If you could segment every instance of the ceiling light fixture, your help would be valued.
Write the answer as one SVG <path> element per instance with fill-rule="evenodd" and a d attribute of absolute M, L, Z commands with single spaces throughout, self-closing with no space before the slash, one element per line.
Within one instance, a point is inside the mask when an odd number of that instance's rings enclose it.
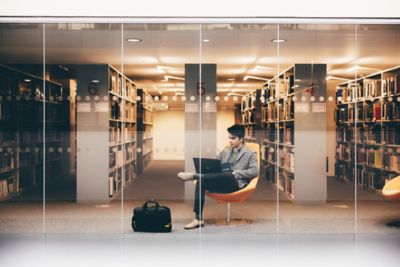
<path fill-rule="evenodd" d="M 271 42 L 276 43 L 283 43 L 287 41 L 286 39 L 272 39 Z"/>
<path fill-rule="evenodd" d="M 254 69 L 254 71 L 263 70 L 274 70 L 275 72 L 276 68 L 264 66 L 257 65 Z"/>
<path fill-rule="evenodd" d="M 203 42 L 206 43 L 207 43 L 211 41 L 208 39 L 203 39 Z"/>
<path fill-rule="evenodd" d="M 379 71 L 379 69 L 374 68 L 364 67 L 357 65 L 356 65 L 352 67 L 347 70 L 347 72 L 351 72 L 349 73 L 359 70 L 366 70 L 375 71 Z"/>
<path fill-rule="evenodd" d="M 231 81 L 235 81 L 235 78 L 229 78 L 226 80 Z"/>
<path fill-rule="evenodd" d="M 185 78 L 174 76 L 169 75 L 165 75 L 164 78 L 166 78 L 162 81 L 168 81 L 170 79 L 180 80 L 184 81 L 185 79 Z"/>
<path fill-rule="evenodd" d="M 136 38 L 129 38 L 125 40 L 128 42 L 137 43 L 142 42 L 142 39 Z"/>
<path fill-rule="evenodd" d="M 24 79 L 25 82 L 31 82 L 31 79 Z"/>
<path fill-rule="evenodd" d="M 249 79 L 252 79 L 265 81 L 269 81 L 269 79 L 259 77 L 255 76 L 250 76 L 248 75 L 244 77 L 243 80 L 246 81 Z"/>
<path fill-rule="evenodd" d="M 338 77 L 329 75 L 329 76 L 326 77 L 326 80 L 339 80 L 348 81 L 349 79 Z"/>
<path fill-rule="evenodd" d="M 232 92 L 230 92 L 226 95 L 231 96 L 237 96 L 244 97 L 245 95 Z"/>
<path fill-rule="evenodd" d="M 161 66 L 159 65 L 155 67 L 159 70 L 159 71 L 163 73 L 167 73 L 169 71 L 177 72 L 181 72 L 184 70 L 182 69 L 173 67 L 165 66 Z"/>

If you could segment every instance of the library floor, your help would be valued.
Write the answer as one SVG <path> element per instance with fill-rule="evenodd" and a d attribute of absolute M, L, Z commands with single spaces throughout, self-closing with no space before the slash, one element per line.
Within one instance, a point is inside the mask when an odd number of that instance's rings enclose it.
<path fill-rule="evenodd" d="M 261 182 L 250 200 L 245 203 L 232 206 L 232 217 L 252 218 L 253 224 L 235 227 L 205 225 L 202 229 L 186 231 L 182 228 L 192 217 L 192 203 L 184 201 L 184 184 L 176 178 L 176 172 L 183 168 L 183 161 L 154 161 L 147 170 L 124 190 L 124 202 L 117 198 L 107 205 L 77 204 L 70 201 L 47 201 L 45 209 L 45 218 L 41 201 L 35 200 L 28 203 L 19 201 L 0 203 L 0 256 L 2 264 L 12 266 L 86 266 L 95 264 L 99 266 L 240 266 L 248 265 L 255 266 L 277 265 L 284 266 L 364 266 L 397 266 L 400 259 L 398 248 L 400 244 L 400 231 L 386 227 L 384 223 L 400 217 L 400 203 L 390 203 L 373 193 L 360 190 L 355 214 L 353 185 L 329 179 L 329 201 L 323 205 L 300 205 L 287 201 L 282 195 L 278 206 L 276 200 L 276 191 L 268 182 Z M 173 219 L 173 234 L 155 234 L 133 233 L 130 227 L 130 219 L 133 207 L 140 206 L 148 197 L 156 197 L 161 203 L 171 208 Z M 225 206 L 206 199 L 205 218 L 222 218 L 225 214 Z M 47 235 L 41 234 L 44 228 Z"/>
<path fill-rule="evenodd" d="M 108 204 L 78 204 L 71 201 L 47 201 L 44 209 L 40 199 L 17 201 L 12 201 L 0 203 L 0 233 L 22 233 L 31 234 L 42 233 L 44 224 L 46 233 L 60 234 L 65 233 L 102 233 L 106 234 L 121 233 L 132 234 L 130 223 L 133 208 L 140 205 L 150 197 L 155 197 L 161 204 L 171 207 L 174 234 L 185 235 L 201 230 L 185 231 L 182 227 L 193 217 L 192 206 L 192 200 L 184 202 L 184 183 L 176 178 L 176 173 L 183 169 L 183 161 L 153 161 L 149 168 L 126 187 L 122 201 L 120 196 Z M 328 180 L 328 200 L 326 204 L 320 205 L 306 205 L 294 204 L 281 195 L 277 204 L 276 190 L 269 182 L 261 181 L 250 200 L 241 204 L 233 204 L 231 208 L 232 217 L 250 218 L 254 223 L 245 226 L 235 227 L 221 227 L 209 225 L 201 229 L 202 234 L 273 234 L 277 233 L 286 234 L 351 234 L 355 232 L 365 234 L 400 233 L 400 231 L 386 227 L 385 223 L 400 218 L 400 203 L 394 203 L 386 201 L 376 194 L 360 189 L 358 191 L 357 212 L 355 212 L 354 193 L 354 185 L 336 181 L 333 177 Z M 206 199 L 204 216 L 207 219 L 224 218 L 227 206 Z"/>

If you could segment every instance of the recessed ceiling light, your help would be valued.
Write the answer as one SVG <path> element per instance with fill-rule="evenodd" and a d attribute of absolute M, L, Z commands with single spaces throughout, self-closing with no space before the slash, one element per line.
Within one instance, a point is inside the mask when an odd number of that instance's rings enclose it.
<path fill-rule="evenodd" d="M 135 43 L 142 42 L 142 39 L 136 38 L 129 38 L 125 40 L 128 42 L 134 42 Z"/>
<path fill-rule="evenodd" d="M 211 41 L 208 39 L 203 39 L 203 42 L 206 43 L 207 43 Z"/>
<path fill-rule="evenodd" d="M 25 82 L 31 82 L 31 79 L 24 79 Z"/>
<path fill-rule="evenodd" d="M 99 80 L 92 80 L 93 83 L 99 83 Z"/>
<path fill-rule="evenodd" d="M 283 43 L 287 41 L 288 40 L 282 39 L 272 39 L 271 42 L 276 43 Z"/>
<path fill-rule="evenodd" d="M 229 78 L 226 80 L 231 81 L 235 81 L 235 78 Z"/>

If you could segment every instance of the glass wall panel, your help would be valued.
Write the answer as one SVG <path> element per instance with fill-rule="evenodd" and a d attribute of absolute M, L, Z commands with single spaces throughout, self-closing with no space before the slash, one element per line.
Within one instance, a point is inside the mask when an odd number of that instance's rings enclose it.
<path fill-rule="evenodd" d="M 39 234 L 44 232 L 43 188 L 44 184 L 42 149 L 43 145 L 43 110 L 44 102 L 41 97 L 49 83 L 43 71 L 44 35 L 44 25 L 31 23 L 33 24 L 0 24 L 0 154 L 0 233 L 8 233 Z"/>
<path fill-rule="evenodd" d="M 131 147 L 135 149 L 132 162 L 125 167 L 125 174 L 126 188 L 120 196 L 124 209 L 123 219 L 124 223 L 124 233 L 132 233 L 131 225 L 132 209 L 141 206 L 148 200 L 152 198 L 158 201 L 160 205 L 170 207 L 172 219 L 172 231 L 178 233 L 185 233 L 184 227 L 193 220 L 195 216 L 193 212 L 195 193 L 195 181 L 183 181 L 178 176 L 178 172 L 187 174 L 195 172 L 193 157 L 200 158 L 200 129 L 199 125 L 200 117 L 198 106 L 199 101 L 195 86 L 199 75 L 200 53 L 199 42 L 200 26 L 196 24 L 167 24 L 124 24 L 123 35 L 123 40 L 136 39 L 140 42 L 125 42 L 123 50 L 123 68 L 126 75 L 133 83 L 134 93 L 137 97 L 132 106 L 134 113 L 135 123 L 126 124 L 133 132 Z M 135 173 L 132 178 L 127 178 L 130 174 L 130 167 Z"/>
<path fill-rule="evenodd" d="M 123 175 L 126 164 L 123 155 L 130 152 L 122 136 L 130 133 L 123 125 L 129 123 L 124 106 L 131 102 L 130 91 L 126 90 L 127 81 L 122 68 L 122 24 L 107 24 L 93 23 L 73 24 L 57 23 L 46 25 L 46 55 L 45 69 L 49 81 L 46 93 L 42 97 L 45 102 L 45 151 L 44 155 L 46 184 L 46 233 L 121 233 L 121 202 L 116 199 L 124 188 Z"/>
<path fill-rule="evenodd" d="M 207 203 L 205 215 L 211 225 L 230 225 L 245 224 L 238 227 L 227 228 L 227 232 L 231 234 L 241 234 L 276 233 L 277 214 L 275 180 L 275 168 L 274 161 L 270 156 L 274 147 L 272 137 L 275 133 L 274 125 L 266 116 L 268 107 L 265 94 L 268 80 L 274 76 L 276 72 L 277 50 L 275 44 L 270 41 L 277 37 L 277 25 L 263 24 L 204 24 L 202 28 L 201 42 L 202 46 L 202 60 L 206 74 L 203 83 L 205 93 L 201 98 L 204 114 L 209 123 L 202 125 L 202 130 L 209 132 L 203 138 L 202 142 L 206 143 L 208 149 L 203 153 L 205 157 L 213 157 L 217 154 L 223 165 L 223 170 L 229 174 L 222 186 L 210 184 L 210 189 L 223 194 L 208 194 Z M 237 129 L 228 130 L 232 125 L 237 125 Z M 247 226 L 250 231 L 242 232 Z"/>
<path fill-rule="evenodd" d="M 352 74 L 347 71 L 354 66 L 353 61 L 356 57 L 355 44 L 355 25 L 280 24 L 279 29 L 279 40 L 276 41 L 280 51 L 280 75 L 275 78 L 277 99 L 278 139 L 279 147 L 277 156 L 279 169 L 280 207 L 280 233 L 355 233 L 355 202 L 354 171 L 354 144 L 350 141 L 340 139 L 350 130 L 350 136 L 353 131 L 354 121 L 341 122 L 341 115 L 346 114 L 343 109 L 349 110 L 347 102 L 335 104 L 337 93 L 336 86 L 352 78 Z"/>

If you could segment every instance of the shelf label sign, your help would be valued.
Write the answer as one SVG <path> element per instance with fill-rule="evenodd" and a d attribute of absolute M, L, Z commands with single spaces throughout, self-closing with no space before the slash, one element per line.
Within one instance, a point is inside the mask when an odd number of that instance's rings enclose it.
<path fill-rule="evenodd" d="M 95 112 L 108 112 L 109 107 L 107 102 L 97 102 L 96 104 L 95 102 L 94 108 Z"/>
<path fill-rule="evenodd" d="M 195 112 L 199 112 L 199 104 L 197 103 L 185 103 L 185 112 L 189 112 L 191 113 Z"/>
<path fill-rule="evenodd" d="M 312 103 L 312 112 L 318 113 L 322 113 L 326 112 L 326 104 L 324 103 Z"/>
<path fill-rule="evenodd" d="M 203 105 L 202 110 L 204 112 L 217 112 L 217 107 L 215 102 L 206 102 L 201 105 Z"/>
<path fill-rule="evenodd" d="M 295 108 L 295 113 L 309 113 L 310 111 L 309 104 L 307 103 L 296 103 Z"/>
<path fill-rule="evenodd" d="M 91 112 L 91 103 L 78 103 L 77 106 L 77 112 Z"/>

